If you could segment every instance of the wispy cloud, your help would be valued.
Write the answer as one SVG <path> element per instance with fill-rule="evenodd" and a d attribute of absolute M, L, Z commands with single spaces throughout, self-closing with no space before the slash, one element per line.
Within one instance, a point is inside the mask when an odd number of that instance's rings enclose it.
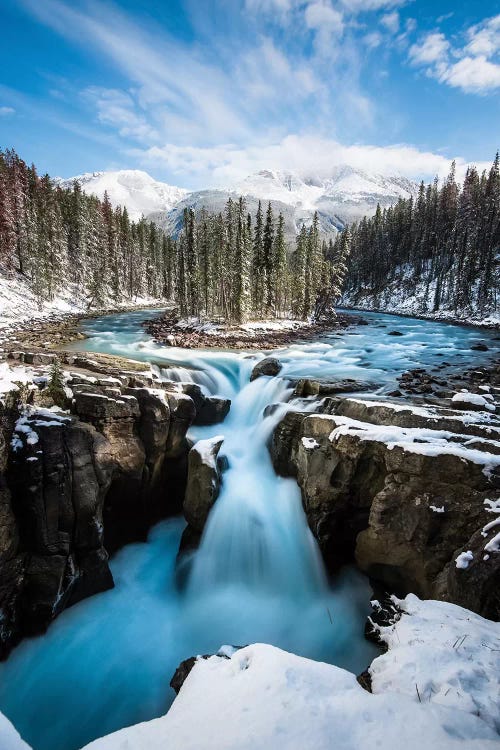
<path fill-rule="evenodd" d="M 13 107 L 7 106 L 0 106 L 0 116 L 3 117 L 11 116 L 11 115 L 15 114 L 15 110 Z"/>
<path fill-rule="evenodd" d="M 497 84 L 494 56 L 498 50 L 498 27 L 494 18 L 469 28 L 459 51 L 439 28 L 415 39 L 416 21 L 404 15 L 405 0 L 242 0 L 234 3 L 212 0 L 209 14 L 200 14 L 199 0 L 183 0 L 183 8 L 193 33 L 182 35 L 146 16 L 133 15 L 104 0 L 19 0 L 32 16 L 80 48 L 86 56 L 98 59 L 100 68 L 111 74 L 98 81 L 89 81 L 77 91 L 65 87 L 61 107 L 71 100 L 87 114 L 86 123 L 114 142 L 116 152 L 139 164 L 164 170 L 189 187 L 221 185 L 261 168 L 288 168 L 316 172 L 344 160 L 377 171 L 394 171 L 411 176 L 441 174 L 448 169 L 449 159 L 411 146 L 342 145 L 342 141 L 370 143 L 386 103 L 373 91 L 373 79 L 390 75 L 387 60 L 391 54 L 408 54 L 413 76 L 417 67 L 446 84 L 467 91 L 482 91 Z M 399 113 L 395 113 L 385 134 L 398 132 Z"/>
<path fill-rule="evenodd" d="M 432 179 L 436 175 L 443 178 L 449 172 L 451 159 L 442 155 L 418 149 L 410 145 L 399 144 L 386 147 L 362 144 L 346 146 L 333 139 L 322 138 L 314 135 L 289 135 L 281 140 L 270 144 L 243 148 L 230 144 L 210 148 L 182 147 L 170 144 L 131 153 L 146 167 L 161 163 L 174 173 L 187 173 L 195 180 L 201 172 L 205 178 L 205 184 L 214 187 L 236 185 L 245 175 L 267 168 L 295 171 L 305 177 L 327 177 L 335 166 L 346 163 L 363 170 L 388 175 L 398 174 L 412 178 Z M 457 158 L 456 163 L 459 176 L 464 174 L 467 165 L 465 159 Z M 489 167 L 489 163 L 479 163 L 478 169 Z"/>

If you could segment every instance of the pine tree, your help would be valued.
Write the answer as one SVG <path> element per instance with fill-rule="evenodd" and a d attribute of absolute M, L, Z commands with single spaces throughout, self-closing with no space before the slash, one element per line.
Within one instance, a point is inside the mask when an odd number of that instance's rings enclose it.
<path fill-rule="evenodd" d="M 263 233 L 263 265 L 265 285 L 265 309 L 267 315 L 274 309 L 275 301 L 274 297 L 273 278 L 274 242 L 274 223 L 273 212 L 271 203 L 269 201 L 266 216 L 266 220 Z"/>

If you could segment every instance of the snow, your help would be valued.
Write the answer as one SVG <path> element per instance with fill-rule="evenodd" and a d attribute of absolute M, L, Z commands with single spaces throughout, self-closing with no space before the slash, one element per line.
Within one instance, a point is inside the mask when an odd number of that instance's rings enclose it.
<path fill-rule="evenodd" d="M 313 450 L 319 447 L 320 447 L 318 442 L 315 439 L 306 437 L 302 437 L 301 441 L 303 446 L 306 450 Z"/>
<path fill-rule="evenodd" d="M 64 314 L 76 314 L 89 312 L 88 299 L 75 284 L 66 283 L 62 286 L 57 295 L 52 301 L 39 301 L 26 277 L 16 273 L 7 275 L 0 268 L 0 328 L 14 328 L 21 323 L 34 319 L 49 320 Z M 102 308 L 92 308 L 93 312 L 99 309 L 105 310 L 107 307 L 126 310 L 138 306 L 165 307 L 165 300 L 137 297 L 117 303 L 110 294 L 108 303 L 105 302 Z"/>
<path fill-rule="evenodd" d="M 488 750 L 498 747 L 498 736 L 488 722 L 488 705 L 478 700 L 484 697 L 479 691 L 473 692 L 483 711 L 483 718 L 474 715 L 467 703 L 450 700 L 447 707 L 438 700 L 418 702 L 413 694 L 406 694 L 403 677 L 394 670 L 386 690 L 377 690 L 375 695 L 365 691 L 350 672 L 337 667 L 296 656 L 269 645 L 255 644 L 236 651 L 228 659 L 215 656 L 197 661 L 169 712 L 161 718 L 125 729 L 89 744 L 85 750 L 160 750 L 179 748 L 183 750 L 259 750 L 275 748 L 282 750 L 360 750 L 391 749 L 420 750 L 424 747 L 446 750 Z M 494 657 L 488 652 L 482 659 L 481 666 Z M 380 686 L 383 669 L 379 669 L 375 682 Z M 412 666 L 403 662 L 407 672 Z"/>
<path fill-rule="evenodd" d="M 496 422 L 494 415 L 479 413 L 474 411 L 462 412 L 454 411 L 444 412 L 442 406 L 438 410 L 431 407 L 425 407 L 419 406 L 409 403 L 395 403 L 387 401 L 376 401 L 378 400 L 356 398 L 350 397 L 349 401 L 362 404 L 369 409 L 372 407 L 383 407 L 396 412 L 410 412 L 414 415 L 436 420 L 448 416 L 455 420 L 460 420 L 466 425 L 481 423 L 489 423 Z"/>
<path fill-rule="evenodd" d="M 500 552 L 500 532 L 495 536 L 486 544 L 484 548 L 485 552 L 492 552 L 496 553 Z"/>
<path fill-rule="evenodd" d="M 481 532 L 482 536 L 487 536 L 488 532 L 493 528 L 499 525 L 500 525 L 500 518 L 495 519 L 484 526 Z"/>
<path fill-rule="evenodd" d="M 493 469 L 500 466 L 500 455 L 468 447 L 468 443 L 477 444 L 478 438 L 472 438 L 463 442 L 463 436 L 451 432 L 419 428 L 403 428 L 395 426 L 376 425 L 336 415 L 327 417 L 331 420 L 334 427 L 328 438 L 333 443 L 343 435 L 354 435 L 362 441 L 373 441 L 385 443 L 390 451 L 397 447 L 409 452 L 427 456 L 452 455 L 483 466 L 483 472 L 488 476 Z M 488 442 L 496 449 L 500 449 L 500 442 L 492 440 Z"/>
<path fill-rule="evenodd" d="M 452 402 L 457 403 L 471 404 L 491 411 L 495 411 L 495 406 L 491 402 L 492 396 L 484 396 L 466 391 L 462 391 L 455 394 L 452 398 Z"/>
<path fill-rule="evenodd" d="M 473 561 L 473 553 L 469 550 L 470 551 L 460 553 L 455 561 L 457 569 L 468 569 L 469 563 Z"/>
<path fill-rule="evenodd" d="M 500 497 L 499 499 L 495 499 L 493 500 L 489 498 L 484 499 L 484 504 L 486 507 L 486 512 L 500 513 Z"/>
<path fill-rule="evenodd" d="M 249 176 L 232 188 L 235 193 L 247 196 L 254 196 L 266 201 L 278 201 L 312 215 L 317 210 L 344 221 L 350 221 L 375 212 L 377 203 L 386 206 L 396 202 L 400 197 L 407 198 L 418 193 L 418 186 L 411 181 L 399 176 L 387 176 L 370 173 L 342 164 L 334 168 L 329 175 L 309 175 L 286 171 L 263 170 Z"/>
<path fill-rule="evenodd" d="M 485 723 L 500 732 L 500 690 L 498 678 L 500 671 L 500 623 L 493 622 L 451 603 L 429 600 L 423 601 L 411 594 L 401 601 L 393 598 L 398 607 L 403 610 L 403 615 L 394 625 L 378 628 L 381 637 L 388 647 L 388 652 L 376 658 L 370 668 L 373 692 L 377 694 L 386 692 L 404 694 L 421 706 L 445 706 L 455 710 L 455 718 L 464 712 L 479 716 Z M 442 748 L 431 744 L 430 748 Z M 500 740 L 497 735 L 497 747 Z"/>
<path fill-rule="evenodd" d="M 106 191 L 112 206 L 126 206 L 130 219 L 136 220 L 155 211 L 167 211 L 188 194 L 187 190 L 158 181 L 142 170 L 120 170 L 101 172 L 87 173 L 66 179 L 56 178 L 57 182 L 64 188 L 71 188 L 75 180 L 79 182 L 83 191 L 88 194 L 96 195 L 102 201 Z"/>
<path fill-rule="evenodd" d="M 10 392 L 19 390 L 19 385 L 26 385 L 32 382 L 32 378 L 29 371 L 23 366 L 11 366 L 5 362 L 0 362 L 0 402 L 2 401 L 4 396 Z"/>
<path fill-rule="evenodd" d="M 23 741 L 18 733 L 6 717 L 0 713 L 0 746 L 1 750 L 30 750 L 29 746 Z"/>
<path fill-rule="evenodd" d="M 253 321 L 242 324 L 239 327 L 240 330 L 249 331 L 282 331 L 293 330 L 304 327 L 305 323 L 302 321 L 291 319 L 282 319 L 280 320 L 271 320 Z"/>
<path fill-rule="evenodd" d="M 429 508 L 434 512 L 440 514 L 445 513 L 445 507 L 443 506 L 437 507 L 433 505 L 430 505 Z"/>
<path fill-rule="evenodd" d="M 224 435 L 217 435 L 210 438 L 199 440 L 196 442 L 192 449 L 196 451 L 200 456 L 203 462 L 216 469 L 217 461 L 217 456 L 214 452 L 215 446 L 219 443 L 224 441 Z"/>
<path fill-rule="evenodd" d="M 489 313 L 481 310 L 470 309 L 462 311 L 442 307 L 435 312 L 429 310 L 429 301 L 435 298 L 437 281 L 433 280 L 430 284 L 425 280 L 416 281 L 414 269 L 411 265 L 402 265 L 394 269 L 393 274 L 394 278 L 387 282 L 384 289 L 379 293 L 373 293 L 363 289 L 344 291 L 339 304 L 344 307 L 373 312 L 380 312 L 414 316 L 435 320 L 450 321 L 458 320 L 478 326 L 490 327 L 500 325 L 500 316 L 497 310 L 492 309 Z"/>

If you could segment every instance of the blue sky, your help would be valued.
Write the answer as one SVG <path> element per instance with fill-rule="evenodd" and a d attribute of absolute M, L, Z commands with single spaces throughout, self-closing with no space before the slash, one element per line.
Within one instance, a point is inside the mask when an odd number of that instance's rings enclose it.
<path fill-rule="evenodd" d="M 25 160 L 35 162 L 41 171 L 66 177 L 86 171 L 140 167 L 162 180 L 190 188 L 235 184 L 245 175 L 263 168 L 295 170 L 306 176 L 326 175 L 333 164 L 348 163 L 375 171 L 427 178 L 446 173 L 451 158 L 457 158 L 460 171 L 468 161 L 486 166 L 500 146 L 500 4 L 493 0 L 256 0 L 117 0 L 1 0 L 2 42 L 0 49 L 0 145 L 15 148 Z"/>

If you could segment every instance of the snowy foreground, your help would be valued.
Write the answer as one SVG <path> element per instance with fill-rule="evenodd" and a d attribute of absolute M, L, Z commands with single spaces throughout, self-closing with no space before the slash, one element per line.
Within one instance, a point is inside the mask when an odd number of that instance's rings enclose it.
<path fill-rule="evenodd" d="M 299 657 L 268 645 L 256 644 L 238 650 L 224 649 L 231 657 L 215 656 L 196 663 L 169 712 L 164 717 L 128 728 L 88 744 L 85 750 L 269 750 L 371 750 L 376 748 L 414 750 L 486 750 L 500 747 L 500 715 L 500 626 L 453 604 L 421 600 L 410 594 L 403 601 L 393 600 L 403 613 L 398 622 L 379 631 L 390 650 L 375 659 L 370 668 L 374 695 L 364 690 L 350 671 Z M 27 750 L 27 746 L 4 719 L 0 727 L 1 750 Z"/>

